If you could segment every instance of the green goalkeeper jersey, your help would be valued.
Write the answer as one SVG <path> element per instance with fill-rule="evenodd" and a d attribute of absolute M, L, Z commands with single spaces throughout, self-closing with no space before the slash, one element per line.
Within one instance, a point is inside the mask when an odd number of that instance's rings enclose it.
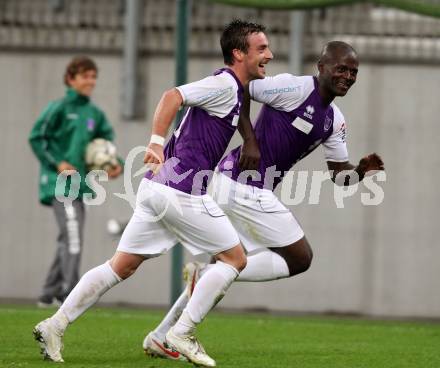
<path fill-rule="evenodd" d="M 85 182 L 87 171 L 85 160 L 85 152 L 87 144 L 95 138 L 103 138 L 112 141 L 114 136 L 113 130 L 106 118 L 104 113 L 85 96 L 78 94 L 73 88 L 68 88 L 64 98 L 50 102 L 36 122 L 30 134 L 29 141 L 33 151 L 40 161 L 39 196 L 41 203 L 50 205 L 56 195 L 63 195 L 67 196 L 69 192 L 81 199 L 85 193 L 94 193 Z M 57 166 L 62 161 L 66 161 L 76 168 L 80 176 L 80 183 L 76 182 L 78 177 L 68 178 L 66 184 L 56 186 L 57 178 Z M 69 189 L 72 184 L 79 188 L 78 195 L 74 191 Z"/>

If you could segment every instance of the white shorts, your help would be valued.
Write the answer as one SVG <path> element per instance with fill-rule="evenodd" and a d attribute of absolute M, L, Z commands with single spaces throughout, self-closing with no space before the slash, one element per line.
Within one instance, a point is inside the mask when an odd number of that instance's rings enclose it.
<path fill-rule="evenodd" d="M 232 248 L 240 243 L 239 237 L 228 218 L 214 201 L 210 195 L 194 196 L 144 178 L 140 184 L 137 195 L 135 210 L 121 237 L 117 250 L 131 254 L 154 255 L 164 254 L 178 242 L 182 244 L 194 255 L 205 253 L 213 255 Z"/>
<path fill-rule="evenodd" d="M 248 253 L 257 251 L 263 248 L 274 247 L 283 247 L 294 243 L 304 237 L 304 233 L 301 227 L 293 215 L 278 199 L 270 190 L 262 189 L 252 186 L 239 183 L 233 180 L 221 173 L 216 172 L 213 178 L 213 198 L 228 216 L 237 232 L 242 243 Z"/>

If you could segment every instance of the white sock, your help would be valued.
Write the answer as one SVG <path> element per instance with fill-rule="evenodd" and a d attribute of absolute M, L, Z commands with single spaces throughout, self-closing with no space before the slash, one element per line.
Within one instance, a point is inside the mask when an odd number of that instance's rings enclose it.
<path fill-rule="evenodd" d="M 173 325 L 174 326 L 177 321 L 182 314 L 183 311 L 188 302 L 188 295 L 185 289 L 180 296 L 173 305 L 167 314 L 161 322 L 154 331 L 154 334 L 160 339 L 165 340 L 165 335 Z"/>
<path fill-rule="evenodd" d="M 183 335 L 193 335 L 195 331 L 196 325 L 191 318 L 188 313 L 186 309 L 184 309 L 179 319 L 173 327 L 173 332 L 178 335 L 182 336 Z"/>
<path fill-rule="evenodd" d="M 109 262 L 107 262 L 90 270 L 82 276 L 78 283 L 67 297 L 59 310 L 65 315 L 70 323 L 77 319 L 81 315 L 89 308 L 98 301 L 101 296 L 111 288 L 123 280 L 112 269 Z"/>
<path fill-rule="evenodd" d="M 56 328 L 61 332 L 65 331 L 69 323 L 69 321 L 64 313 L 61 309 L 57 309 L 59 310 L 51 317 L 51 319 L 54 323 Z"/>
<path fill-rule="evenodd" d="M 236 281 L 257 282 L 275 280 L 289 277 L 290 275 L 288 266 L 283 257 L 276 253 L 269 250 L 265 250 L 258 253 L 247 257 L 247 264 L 243 271 L 242 270 Z"/>
<path fill-rule="evenodd" d="M 174 333 L 181 335 L 191 334 L 196 325 L 200 323 L 211 309 L 221 300 L 232 283 L 237 277 L 239 273 L 234 267 L 218 260 L 214 265 L 210 266 L 208 270 L 201 276 L 195 287 L 192 295 L 188 303 L 181 316 L 173 328 Z"/>

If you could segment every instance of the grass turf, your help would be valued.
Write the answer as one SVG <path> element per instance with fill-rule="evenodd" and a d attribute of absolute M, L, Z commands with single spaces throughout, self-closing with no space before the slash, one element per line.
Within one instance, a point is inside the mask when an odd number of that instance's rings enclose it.
<path fill-rule="evenodd" d="M 260 314 L 226 314 L 212 313 L 199 328 L 198 336 L 211 356 L 215 358 L 219 367 L 262 368 L 292 367 L 301 368 L 379 368 L 440 367 L 440 324 L 419 323 L 314 317 L 277 317 Z M 129 368 L 192 367 L 187 363 L 176 362 L 146 357 L 140 347 L 145 334 L 159 322 L 163 312 L 121 309 L 93 308 L 70 327 L 64 339 L 65 347 L 63 354 L 66 367 L 125 367 Z M 28 306 L 14 306 L 2 305 L 0 309 L 0 367 L 53 367 L 55 363 L 42 361 L 38 347 L 31 334 L 34 325 L 51 314 L 54 310 L 41 310 Z"/>

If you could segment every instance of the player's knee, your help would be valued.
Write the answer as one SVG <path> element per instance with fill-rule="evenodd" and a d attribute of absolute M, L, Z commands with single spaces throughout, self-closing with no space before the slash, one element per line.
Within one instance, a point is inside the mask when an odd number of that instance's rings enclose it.
<path fill-rule="evenodd" d="M 136 254 L 129 254 L 121 252 L 116 252 L 110 261 L 110 265 L 115 273 L 122 279 L 124 280 L 128 278 L 135 273 L 140 264 L 147 258 Z"/>
<path fill-rule="evenodd" d="M 313 253 L 310 247 L 308 251 L 300 255 L 302 256 L 297 257 L 289 262 L 289 270 L 290 276 L 292 276 L 300 274 L 305 272 L 310 268 L 312 261 L 313 257 Z"/>
<path fill-rule="evenodd" d="M 246 267 L 247 263 L 247 259 L 245 255 L 244 255 L 238 259 L 236 265 L 236 269 L 240 272 Z"/>
<path fill-rule="evenodd" d="M 228 260 L 230 261 L 228 263 L 233 267 L 239 272 L 240 272 L 245 268 L 247 263 L 247 259 L 245 255 L 244 254 L 241 256 L 236 257 L 232 260 Z"/>
<path fill-rule="evenodd" d="M 246 267 L 247 261 L 246 255 L 242 247 L 240 245 L 231 249 L 216 255 L 215 259 L 229 264 L 233 267 L 239 272 L 240 272 Z"/>
<path fill-rule="evenodd" d="M 310 254 L 303 257 L 298 261 L 297 266 L 296 274 L 304 273 L 305 272 L 310 268 L 313 256 L 314 255 Z"/>
<path fill-rule="evenodd" d="M 110 266 L 112 266 L 113 270 L 120 278 L 124 280 L 128 278 L 133 275 L 136 271 L 137 267 L 137 265 L 125 264 L 124 265 L 118 264 L 114 264 L 114 263 Z"/>
<path fill-rule="evenodd" d="M 309 243 L 305 237 L 297 242 L 289 246 L 282 248 L 277 248 L 271 249 L 275 252 L 282 256 L 286 262 L 289 270 L 289 277 L 297 275 L 307 271 L 310 268 L 313 257 L 313 253 Z"/>
<path fill-rule="evenodd" d="M 122 279 L 124 280 L 130 277 L 130 276 L 136 271 L 128 268 L 120 268 L 116 271 L 115 271 L 118 276 Z"/>

